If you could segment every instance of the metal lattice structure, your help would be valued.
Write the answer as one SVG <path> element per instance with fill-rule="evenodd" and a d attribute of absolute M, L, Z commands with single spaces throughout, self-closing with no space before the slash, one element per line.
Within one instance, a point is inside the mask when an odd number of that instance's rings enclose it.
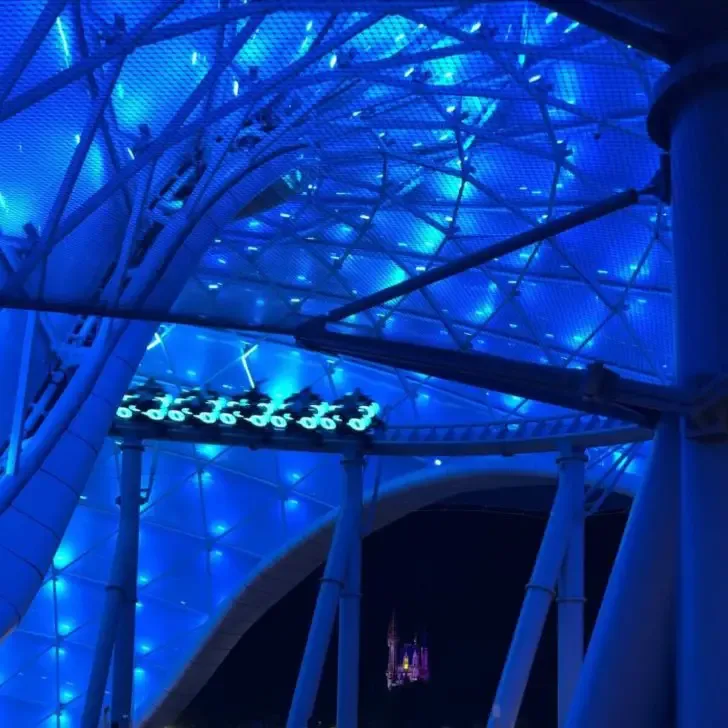
<path fill-rule="evenodd" d="M 172 386 L 237 390 L 260 383 L 282 397 L 309 385 L 333 399 L 360 386 L 383 404 L 388 430 L 374 443 L 363 489 L 375 502 L 379 481 L 448 465 L 447 459 L 590 448 L 587 478 L 596 485 L 590 508 L 623 477 L 641 477 L 653 426 L 664 413 L 690 415 L 697 429 L 708 427 L 693 394 L 704 381 L 673 381 L 672 222 L 664 160 L 645 127 L 656 80 L 680 53 L 646 30 L 634 47 L 624 41 L 623 20 L 604 28 L 620 41 L 584 24 L 581 4 L 569 18 L 556 3 L 431 0 L 373 0 L 343 4 L 332 0 L 53 0 L 3 1 L 5 62 L 0 81 L 0 314 L 5 336 L 0 384 L 7 406 L 0 413 L 0 635 L 0 723 L 18 728 L 80 726 L 117 525 L 121 438 L 142 436 L 113 421 L 116 407 L 134 375 L 167 381 Z M 184 428 L 147 447 L 143 462 L 133 719 L 153 727 L 200 686 L 176 693 L 191 658 L 218 636 L 216 627 L 270 558 L 332 518 L 342 503 L 343 479 L 328 454 L 281 442 L 266 450 L 244 450 L 250 439 L 201 444 Z M 362 308 L 368 297 L 536 228 L 535 240 L 431 283 Z M 557 221 L 617 199 L 578 227 Z M 479 380 L 465 369 L 481 361 L 502 379 Z M 441 361 L 429 358 L 406 346 L 437 347 Z M 555 381 L 559 396 L 543 394 Z"/>

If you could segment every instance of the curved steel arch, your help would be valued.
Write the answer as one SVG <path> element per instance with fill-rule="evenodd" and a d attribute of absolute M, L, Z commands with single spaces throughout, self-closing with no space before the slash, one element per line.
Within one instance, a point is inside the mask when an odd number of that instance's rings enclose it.
<path fill-rule="evenodd" d="M 0 570 L 0 635 L 4 635 L 20 621 L 43 580 L 113 419 L 116 406 L 133 375 L 155 330 L 155 324 L 144 322 L 122 322 L 117 326 L 108 328 L 94 341 L 94 345 L 36 435 L 26 446 L 18 473 L 4 474 L 0 482 L 0 531 L 4 556 Z M 300 155 L 290 152 L 279 159 L 273 158 L 269 164 L 255 168 L 231 185 L 228 179 L 209 196 L 203 213 L 193 222 L 184 217 L 176 217 L 164 231 L 146 259 L 144 268 L 126 292 L 127 296 L 170 306 L 189 276 L 210 238 L 259 192 L 295 166 Z"/>
<path fill-rule="evenodd" d="M 173 684 L 141 720 L 141 728 L 162 728 L 172 723 L 205 684 L 245 633 L 275 604 L 326 560 L 338 508 L 318 521 L 298 540 L 286 544 L 262 562 L 203 641 L 183 672 L 177 676 Z M 371 531 L 385 527 L 408 514 L 453 494 L 477 491 L 555 484 L 556 470 L 550 454 L 521 454 L 508 459 L 484 458 L 477 466 L 470 462 L 440 469 L 437 474 L 418 472 L 394 479 L 384 484 L 375 504 L 369 496 L 365 505 L 374 508 Z M 617 492 L 632 497 L 639 485 L 639 477 L 624 472 L 617 486 Z"/>

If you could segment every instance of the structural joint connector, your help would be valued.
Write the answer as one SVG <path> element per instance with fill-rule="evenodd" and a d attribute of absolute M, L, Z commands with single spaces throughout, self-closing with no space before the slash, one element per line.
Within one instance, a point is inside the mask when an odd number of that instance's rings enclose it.
<path fill-rule="evenodd" d="M 717 443 L 728 442 L 728 397 L 706 407 L 692 412 L 685 420 L 685 435 L 690 439 L 706 442 Z"/>

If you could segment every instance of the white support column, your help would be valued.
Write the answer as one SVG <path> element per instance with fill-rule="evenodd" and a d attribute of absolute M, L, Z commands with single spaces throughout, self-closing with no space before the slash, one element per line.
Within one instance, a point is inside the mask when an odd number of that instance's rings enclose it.
<path fill-rule="evenodd" d="M 119 529 L 95 651 L 81 723 L 82 728 L 98 728 L 111 661 L 114 654 L 114 667 L 112 696 L 113 706 L 113 718 L 119 722 L 117 728 L 129 728 L 132 705 L 135 611 L 141 495 L 141 466 L 143 446 L 138 441 L 122 444 L 121 494 L 118 500 L 120 508 Z"/>
<path fill-rule="evenodd" d="M 119 608 L 114 655 L 111 714 L 113 728 L 130 728 L 132 720 L 135 648 L 135 631 L 140 520 L 142 465 L 143 446 L 137 442 L 125 442 L 122 446 L 122 466 L 121 470 L 122 494 L 120 499 L 121 519 L 120 535 L 123 527 L 126 553 L 123 572 L 121 576 L 121 602 Z"/>
<path fill-rule="evenodd" d="M 676 418 L 665 418 L 658 429 L 648 470 L 631 507 L 629 518 L 590 640 L 567 722 L 567 728 L 662 728 L 673 725 L 675 617 L 680 496 L 679 490 L 680 448 L 679 424 Z"/>
<path fill-rule="evenodd" d="M 342 460 L 346 477 L 347 497 L 352 509 L 352 526 L 354 530 L 351 537 L 346 576 L 339 603 L 339 630 L 337 696 L 337 712 L 336 725 L 356 728 L 358 724 L 358 701 L 359 683 L 361 580 L 363 473 L 364 460 L 360 453 L 356 453 Z"/>
<path fill-rule="evenodd" d="M 347 477 L 342 502 L 337 521 L 314 612 L 287 722 L 287 728 L 305 728 L 312 714 L 339 601 L 346 577 L 350 557 L 352 540 L 361 538 L 361 503 L 357 506 L 356 497 L 349 488 L 349 481 Z"/>
<path fill-rule="evenodd" d="M 519 617 L 488 721 L 488 728 L 512 728 L 515 724 L 545 621 L 552 601 L 575 521 L 579 514 L 576 508 L 573 483 L 579 483 L 576 477 L 560 478 L 556 494 Z M 569 464 L 571 459 L 585 456 L 574 452 L 565 453 L 570 459 L 562 462 Z M 569 465 L 569 475 L 579 471 Z M 583 509 L 583 502 L 579 501 L 579 509 Z M 581 489 L 583 501 L 583 479 Z"/>
<path fill-rule="evenodd" d="M 728 197 L 728 42 L 723 41 L 703 47 L 697 37 L 694 50 L 675 63 L 655 88 L 655 100 L 647 120 L 652 138 L 669 151 L 672 192 L 672 251 L 674 275 L 675 377 L 678 385 L 691 390 L 728 376 L 728 337 L 725 330 L 728 307 L 728 249 L 726 230 L 726 201 Z M 680 728 L 728 725 L 728 692 L 723 677 L 728 659 L 728 631 L 724 627 L 728 606 L 728 579 L 724 578 L 728 556 L 728 438 L 724 430 L 702 436 L 686 418 L 682 424 L 681 459 L 680 547 L 677 668 L 677 723 Z M 717 420 L 725 419 L 728 404 L 725 398 L 717 404 Z"/>
<path fill-rule="evenodd" d="M 561 571 L 557 588 L 558 622 L 558 726 L 563 728 L 576 690 L 584 655 L 584 560 L 585 512 L 584 508 L 585 470 L 586 458 L 583 451 L 572 451 L 564 454 L 559 460 L 559 487 L 567 487 L 571 498 L 574 517 L 568 548 Z"/>

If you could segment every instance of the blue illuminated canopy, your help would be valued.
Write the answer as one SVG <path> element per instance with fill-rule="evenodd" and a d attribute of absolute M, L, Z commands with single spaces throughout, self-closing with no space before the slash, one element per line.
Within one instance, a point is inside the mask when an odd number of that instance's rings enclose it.
<path fill-rule="evenodd" d="M 202 434 L 221 427 L 363 436 L 387 427 L 505 423 L 505 428 L 566 414 L 556 406 L 423 375 L 424 361 L 400 369 L 302 349 L 283 333 L 359 299 L 630 188 L 643 189 L 659 166 L 659 152 L 646 135 L 645 118 L 654 81 L 665 64 L 534 2 L 267 0 L 217 1 L 97 0 L 69 3 L 25 0 L 3 16 L 4 58 L 0 84 L 0 295 L 56 302 L 26 327 L 26 313 L 3 308 L 2 401 L 13 403 L 26 359 L 28 393 L 19 469 L 34 467 L 24 491 L 36 525 L 0 515 L 0 563 L 22 543 L 24 561 L 32 565 L 27 609 L 11 589 L 27 588 L 19 576 L 0 596 L 0 616 L 24 611 L 18 627 L 0 644 L 0 726 L 66 728 L 79 725 L 117 527 L 121 428 L 137 424 L 199 428 L 198 442 L 147 437 L 139 567 L 135 688 L 136 719 L 151 728 L 171 721 L 208 677 L 193 658 L 263 567 L 332 515 L 340 501 L 342 479 L 336 454 L 233 447 Z M 633 206 L 340 320 L 330 330 L 390 343 L 407 342 L 577 370 L 598 362 L 635 381 L 669 385 L 673 374 L 670 213 L 658 198 L 642 198 Z M 589 478 L 612 488 L 623 473 L 640 474 L 649 445 L 633 443 L 592 449 Z M 371 497 L 378 482 L 450 465 L 440 452 L 428 457 L 373 457 L 366 471 L 365 493 Z M 222 330 L 134 318 L 144 309 L 232 322 Z M 111 321 L 81 310 L 84 304 L 123 308 L 128 318 Z M 0 412 L 4 458 L 11 449 L 12 406 Z M 68 431 L 62 453 L 49 449 Z M 42 536 L 20 539 L 42 522 Z M 4 470 L 0 497 L 11 478 Z"/>

